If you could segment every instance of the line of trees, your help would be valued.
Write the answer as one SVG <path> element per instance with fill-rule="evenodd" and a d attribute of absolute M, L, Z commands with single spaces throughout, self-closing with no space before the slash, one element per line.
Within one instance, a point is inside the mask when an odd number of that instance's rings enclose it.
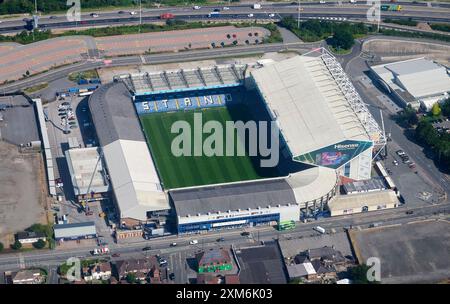
<path fill-rule="evenodd" d="M 450 98 L 441 104 L 436 103 L 428 114 L 420 119 L 418 117 L 416 111 L 409 106 L 395 117 L 397 123 L 403 127 L 408 128 L 414 128 L 414 137 L 421 145 L 430 149 L 434 153 L 437 164 L 448 171 L 450 170 L 450 134 L 445 132 L 440 132 L 435 128 L 433 126 L 433 122 L 441 118 L 445 118 L 450 119 Z"/>
<path fill-rule="evenodd" d="M 372 27 L 364 25 L 363 23 L 351 24 L 347 22 L 333 22 L 321 20 L 308 20 L 300 23 L 300 28 L 298 28 L 298 23 L 296 19 L 290 16 L 284 18 L 280 21 L 280 25 L 288 29 L 298 36 L 301 39 L 306 42 L 313 42 L 328 38 L 331 45 L 336 48 L 349 49 L 354 43 L 354 38 L 359 35 L 365 35 L 373 30 Z"/>

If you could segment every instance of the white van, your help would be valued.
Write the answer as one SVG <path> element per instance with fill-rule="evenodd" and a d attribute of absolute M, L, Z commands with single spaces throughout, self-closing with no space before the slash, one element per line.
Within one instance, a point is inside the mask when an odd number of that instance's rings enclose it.
<path fill-rule="evenodd" d="M 319 226 L 317 226 L 313 228 L 314 230 L 322 234 L 325 234 L 326 230 L 323 228 Z"/>

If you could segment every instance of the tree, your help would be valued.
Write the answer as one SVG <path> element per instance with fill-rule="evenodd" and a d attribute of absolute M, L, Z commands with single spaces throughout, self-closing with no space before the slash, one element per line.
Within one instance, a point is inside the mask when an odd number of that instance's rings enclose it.
<path fill-rule="evenodd" d="M 439 105 L 440 104 L 436 102 L 433 106 L 431 112 L 433 116 L 439 116 L 441 113 L 441 109 Z"/>
<path fill-rule="evenodd" d="M 14 242 L 15 243 L 11 245 L 11 248 L 15 250 L 20 250 L 18 249 L 22 248 L 22 244 L 17 240 Z"/>
<path fill-rule="evenodd" d="M 126 276 L 126 281 L 131 284 L 136 282 L 136 275 L 133 273 L 128 273 Z"/>
<path fill-rule="evenodd" d="M 2 244 L 0 241 L 0 252 L 2 252 L 4 248 L 3 242 Z"/>
<path fill-rule="evenodd" d="M 446 101 L 441 104 L 442 115 L 446 116 L 450 118 L 450 99 L 449 97 Z"/>
<path fill-rule="evenodd" d="M 370 267 L 364 264 L 361 264 L 350 269 L 349 273 L 352 280 L 354 284 L 377 284 L 380 282 L 376 281 L 369 281 L 367 277 L 367 274 L 370 268 Z"/>
<path fill-rule="evenodd" d="M 340 28 L 338 28 L 334 33 L 331 42 L 331 44 L 334 48 L 339 49 L 343 49 L 347 50 L 351 48 L 354 44 L 354 39 L 352 33 L 348 30 Z"/>
<path fill-rule="evenodd" d="M 46 242 L 41 239 L 37 240 L 39 241 L 33 243 L 33 246 L 37 249 L 41 249 L 45 247 L 46 246 Z"/>

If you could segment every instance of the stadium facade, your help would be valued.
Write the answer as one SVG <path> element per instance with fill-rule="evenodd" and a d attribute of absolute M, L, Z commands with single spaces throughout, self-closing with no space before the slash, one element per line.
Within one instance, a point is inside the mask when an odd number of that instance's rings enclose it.
<path fill-rule="evenodd" d="M 334 58 L 322 49 L 307 56 L 298 56 L 253 70 L 247 78 L 247 66 L 228 65 L 205 68 L 117 76 L 114 82 L 101 87 L 90 97 L 89 105 L 111 181 L 113 195 L 121 220 L 130 219 L 140 222 L 156 221 L 160 214 L 172 214 L 176 219 L 177 233 L 194 233 L 211 230 L 272 224 L 289 221 L 298 221 L 302 218 L 315 215 L 326 210 L 328 202 L 337 195 L 340 175 L 352 180 L 369 179 L 373 148 L 383 144 L 384 136 Z M 285 176 L 190 187 L 166 189 L 161 181 L 160 169 L 156 164 L 152 149 L 147 145 L 149 133 L 145 135 L 139 120 L 140 115 L 200 109 L 208 107 L 222 107 L 234 101 L 226 91 L 232 87 L 256 87 L 272 120 L 276 121 L 281 131 L 283 156 L 303 166 L 303 170 L 298 170 Z"/>

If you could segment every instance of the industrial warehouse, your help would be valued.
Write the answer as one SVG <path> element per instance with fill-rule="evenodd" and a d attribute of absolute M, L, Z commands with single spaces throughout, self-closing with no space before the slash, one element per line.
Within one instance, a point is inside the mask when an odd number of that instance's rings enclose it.
<path fill-rule="evenodd" d="M 450 77 L 446 67 L 425 58 L 414 59 L 373 66 L 369 68 L 378 81 L 401 105 L 405 107 L 409 105 L 413 108 L 418 110 L 420 108 L 426 112 L 430 111 L 434 104 L 445 100 L 449 97 L 450 87 Z"/>
<path fill-rule="evenodd" d="M 254 66 L 250 72 L 248 66 L 228 65 L 205 68 L 116 76 L 113 82 L 102 86 L 89 98 L 89 106 L 111 185 L 113 197 L 121 223 L 152 225 L 159 228 L 164 227 L 168 218 L 174 218 L 176 233 L 194 233 L 213 230 L 294 222 L 328 211 L 328 204 L 338 193 L 341 182 L 370 179 L 373 153 L 385 144 L 384 134 L 372 117 L 335 59 L 324 49 L 265 65 Z M 275 121 L 280 129 L 280 160 L 278 166 L 272 170 L 255 169 L 254 162 L 241 157 L 174 158 L 170 151 L 170 132 L 162 128 L 173 116 L 180 120 L 189 120 L 191 113 L 199 112 L 236 121 L 249 119 L 228 115 L 235 112 L 233 107 L 239 107 L 239 112 L 245 112 L 247 108 L 256 108 L 264 115 L 257 119 Z"/>

